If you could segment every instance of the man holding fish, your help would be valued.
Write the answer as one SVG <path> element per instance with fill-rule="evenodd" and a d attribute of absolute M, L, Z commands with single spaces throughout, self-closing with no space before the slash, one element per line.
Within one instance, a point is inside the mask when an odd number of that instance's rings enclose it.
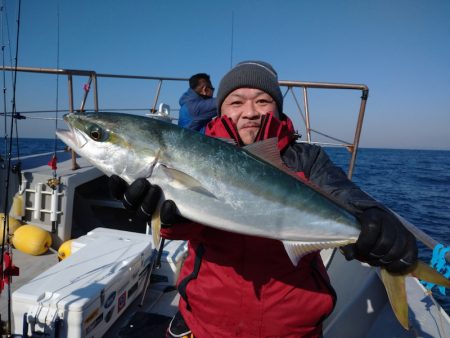
<path fill-rule="evenodd" d="M 312 241 L 311 249 L 293 249 L 275 238 L 223 230 L 191 221 L 181 216 L 176 203 L 172 200 L 165 200 L 161 207 L 160 215 L 163 226 L 161 233 L 164 238 L 189 240 L 189 254 L 183 266 L 178 282 L 180 297 L 179 311 L 172 321 L 168 331 L 168 337 L 320 337 L 322 333 L 322 322 L 332 312 L 336 297 L 319 254 L 320 246 Z M 381 266 L 392 273 L 403 273 L 411 269 L 417 261 L 417 247 L 415 239 L 389 210 L 362 191 L 348 179 L 341 169 L 333 165 L 324 151 L 316 145 L 297 143 L 292 122 L 283 112 L 283 98 L 278 82 L 277 74 L 270 64 L 259 61 L 246 61 L 238 64 L 225 75 L 220 83 L 217 96 L 219 116 L 208 124 L 205 134 L 212 137 L 231 140 L 239 147 L 244 147 L 269 163 L 276 163 L 280 156 L 282 161 L 299 180 L 319 189 L 355 216 L 361 227 L 353 243 L 341 248 L 347 260 L 355 258 L 375 266 Z M 129 185 L 118 176 L 113 175 L 110 180 L 112 193 L 123 202 L 127 208 L 137 210 L 142 217 L 150 218 L 156 209 L 158 202 L 165 191 L 145 178 L 138 178 Z"/>

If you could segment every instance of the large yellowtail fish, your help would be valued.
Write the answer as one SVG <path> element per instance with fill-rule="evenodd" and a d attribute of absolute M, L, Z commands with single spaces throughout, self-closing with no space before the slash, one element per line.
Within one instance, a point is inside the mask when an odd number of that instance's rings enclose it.
<path fill-rule="evenodd" d="M 240 148 L 219 139 L 214 138 L 155 119 L 133 115 L 103 112 L 84 114 L 68 114 L 63 117 L 71 130 L 57 130 L 57 136 L 71 148 L 107 175 L 116 174 L 129 183 L 143 177 L 162 188 L 166 199 L 173 199 L 181 214 L 188 219 L 219 229 L 232 232 L 275 239 L 282 242 L 291 261 L 296 265 L 302 256 L 316 250 L 339 247 L 356 242 L 360 231 L 360 225 L 356 218 L 344 207 L 316 188 L 301 181 L 282 164 L 275 140 L 268 140 Z M 394 276 L 383 269 L 382 275 L 394 312 L 403 326 L 408 329 L 408 314 L 404 276 Z M 450 282 L 423 263 L 419 263 L 411 273 L 425 280 L 449 287 Z"/>

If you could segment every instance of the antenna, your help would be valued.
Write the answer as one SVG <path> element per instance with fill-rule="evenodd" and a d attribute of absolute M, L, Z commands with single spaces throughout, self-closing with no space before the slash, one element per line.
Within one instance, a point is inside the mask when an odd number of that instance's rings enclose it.
<path fill-rule="evenodd" d="M 231 16 L 231 38 L 230 55 L 230 70 L 233 66 L 233 57 L 234 33 L 234 12 L 232 9 Z"/>

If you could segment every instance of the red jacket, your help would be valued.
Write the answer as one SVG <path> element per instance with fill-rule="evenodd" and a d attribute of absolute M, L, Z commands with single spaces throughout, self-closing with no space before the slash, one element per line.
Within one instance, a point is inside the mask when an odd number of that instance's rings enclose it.
<path fill-rule="evenodd" d="M 318 252 L 310 254 L 302 258 L 297 267 L 293 266 L 281 242 L 276 240 L 232 233 L 193 223 L 183 223 L 162 230 L 162 235 L 167 238 L 189 240 L 189 252 L 178 279 L 178 289 L 181 296 L 179 310 L 196 338 L 227 337 L 320 337 L 322 321 L 332 312 L 335 302 L 335 295 Z M 278 136 L 278 145 L 281 152 L 294 140 L 294 130 L 290 120 L 280 121 L 271 115 L 265 115 L 257 140 Z M 209 123 L 205 134 L 215 137 L 233 138 L 242 145 L 236 130 L 228 118 L 222 116 Z M 298 174 L 304 178 L 303 173 Z"/>

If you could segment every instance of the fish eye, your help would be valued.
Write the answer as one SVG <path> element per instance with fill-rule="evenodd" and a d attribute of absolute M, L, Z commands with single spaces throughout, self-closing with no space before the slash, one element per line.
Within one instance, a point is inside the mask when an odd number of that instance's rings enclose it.
<path fill-rule="evenodd" d="M 88 135 L 91 136 L 89 137 L 95 141 L 101 141 L 105 139 L 106 134 L 103 129 L 98 126 L 94 125 L 95 126 L 91 126 L 88 131 Z"/>

